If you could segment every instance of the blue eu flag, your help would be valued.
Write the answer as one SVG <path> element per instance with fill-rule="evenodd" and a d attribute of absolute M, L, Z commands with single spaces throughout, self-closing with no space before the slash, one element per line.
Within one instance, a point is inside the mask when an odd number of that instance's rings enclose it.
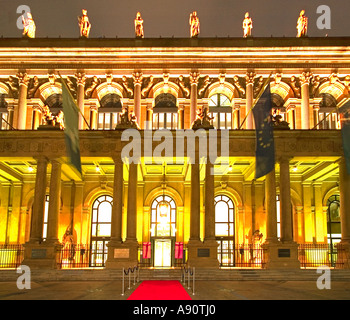
<path fill-rule="evenodd" d="M 61 78 L 62 88 L 62 104 L 64 116 L 64 123 L 65 127 L 64 130 L 67 152 L 71 163 L 78 172 L 82 174 L 80 153 L 79 134 L 78 126 L 79 118 L 79 110 L 63 78 Z"/>
<path fill-rule="evenodd" d="M 347 171 L 348 174 L 350 174 L 350 101 L 346 103 L 338 109 L 340 117 L 341 123 L 341 130 L 342 136 L 343 150 L 346 163 Z"/>
<path fill-rule="evenodd" d="M 257 179 L 264 176 L 273 170 L 275 166 L 275 153 L 273 131 L 273 124 L 271 120 L 271 113 L 272 105 L 270 89 L 270 84 L 268 84 L 265 89 L 263 93 L 254 107 L 253 112 L 256 130 L 256 163 L 255 178 Z"/>

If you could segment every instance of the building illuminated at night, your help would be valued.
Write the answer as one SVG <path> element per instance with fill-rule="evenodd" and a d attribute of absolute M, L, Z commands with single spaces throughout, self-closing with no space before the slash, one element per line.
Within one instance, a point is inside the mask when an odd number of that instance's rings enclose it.
<path fill-rule="evenodd" d="M 118 268 L 132 266 L 174 268 L 187 264 L 198 268 L 231 268 L 301 269 L 326 265 L 338 269 L 349 269 L 350 227 L 350 180 L 346 170 L 342 144 L 341 123 L 337 106 L 350 98 L 350 55 L 349 38 L 173 38 L 149 39 L 140 37 L 133 39 L 0 39 L 0 267 L 14 267 L 22 263 L 34 268 L 53 269 L 84 267 Z M 271 95 L 274 112 L 275 171 L 255 180 L 255 125 L 251 109 L 264 82 L 270 76 Z M 79 120 L 79 134 L 82 177 L 73 169 L 68 160 L 63 127 L 53 125 L 52 120 L 62 109 L 62 87 L 59 74 L 65 80 L 82 114 Z M 192 149 L 198 161 L 191 161 L 187 144 L 182 154 L 175 152 L 176 133 L 190 132 L 202 108 L 207 110 L 210 126 L 198 127 L 208 143 L 210 132 L 216 132 L 217 158 L 202 162 L 198 154 L 202 140 L 196 139 Z M 131 124 L 137 124 L 138 142 L 142 151 L 138 163 L 129 163 L 122 158 L 123 149 L 130 145 L 132 139 L 121 139 Z M 125 124 L 125 110 L 134 115 L 134 120 Z M 174 143 L 173 154 L 166 153 L 170 138 Z M 223 147 L 223 136 L 229 139 Z"/>

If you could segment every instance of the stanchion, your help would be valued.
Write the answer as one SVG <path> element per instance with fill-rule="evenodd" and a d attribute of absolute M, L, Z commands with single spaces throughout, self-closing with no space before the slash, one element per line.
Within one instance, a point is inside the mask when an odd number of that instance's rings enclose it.
<path fill-rule="evenodd" d="M 122 294 L 121 294 L 123 297 L 125 292 L 124 291 L 124 271 L 125 273 L 124 268 L 122 268 Z"/>

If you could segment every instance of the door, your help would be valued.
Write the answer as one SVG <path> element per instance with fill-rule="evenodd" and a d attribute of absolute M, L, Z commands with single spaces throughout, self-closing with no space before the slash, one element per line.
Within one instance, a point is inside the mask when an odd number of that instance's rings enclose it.
<path fill-rule="evenodd" d="M 154 267 L 171 267 L 171 263 L 172 243 L 171 239 L 155 239 L 154 246 Z"/>

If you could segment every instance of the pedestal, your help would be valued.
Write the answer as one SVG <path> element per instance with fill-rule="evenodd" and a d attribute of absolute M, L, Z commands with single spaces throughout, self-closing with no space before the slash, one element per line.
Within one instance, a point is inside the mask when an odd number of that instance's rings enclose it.
<path fill-rule="evenodd" d="M 339 269 L 350 269 L 350 243 L 348 242 L 342 241 L 336 245 L 337 251 L 337 257 L 336 268 Z"/>
<path fill-rule="evenodd" d="M 275 242 L 266 242 L 261 246 L 264 250 L 264 260 L 266 269 L 300 269 L 300 263 L 298 259 L 298 245 L 296 242 L 282 243 L 277 241 Z"/>
<path fill-rule="evenodd" d="M 138 242 L 133 240 L 128 240 L 124 242 L 119 242 L 111 240 L 107 245 L 108 247 L 108 257 L 106 263 L 106 268 L 113 269 L 128 268 L 132 268 L 138 265 Z"/>
<path fill-rule="evenodd" d="M 217 257 L 217 251 L 218 243 L 214 240 L 209 240 L 202 242 L 198 240 L 190 240 L 187 245 L 188 251 L 188 265 L 191 267 L 208 268 L 212 268 L 219 269 L 219 263 Z"/>
<path fill-rule="evenodd" d="M 49 243 L 41 242 L 43 243 L 33 242 L 27 242 L 24 246 L 24 260 L 22 261 L 22 265 L 26 265 L 32 269 L 57 269 L 57 265 L 59 253 L 59 248 L 61 247 L 60 243 Z"/>

